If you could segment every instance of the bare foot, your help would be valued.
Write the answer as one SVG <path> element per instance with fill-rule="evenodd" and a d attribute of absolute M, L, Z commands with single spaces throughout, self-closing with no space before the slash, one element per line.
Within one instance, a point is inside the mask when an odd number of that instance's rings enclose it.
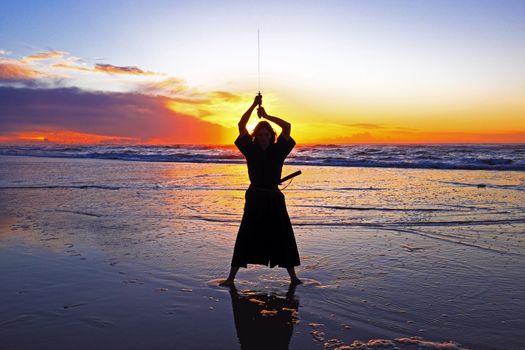
<path fill-rule="evenodd" d="M 219 283 L 219 286 L 233 286 L 234 284 L 234 280 L 227 279 Z"/>

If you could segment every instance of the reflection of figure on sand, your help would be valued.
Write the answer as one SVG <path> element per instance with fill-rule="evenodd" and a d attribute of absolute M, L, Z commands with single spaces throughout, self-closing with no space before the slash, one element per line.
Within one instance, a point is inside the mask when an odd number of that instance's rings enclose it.
<path fill-rule="evenodd" d="M 239 135 L 235 141 L 235 145 L 245 157 L 247 162 L 250 185 L 245 194 L 245 201 L 244 212 L 235 244 L 229 276 L 221 285 L 232 285 L 240 267 L 246 268 L 248 264 L 258 264 L 268 266 L 272 268 L 276 266 L 286 268 L 289 274 L 291 282 L 297 284 L 301 283 L 295 272 L 295 267 L 301 264 L 293 230 L 287 210 L 283 193 L 277 188 L 280 181 L 284 161 L 296 144 L 291 135 L 291 124 L 277 117 L 268 115 L 262 106 L 262 97 L 259 93 L 255 98 L 253 103 L 243 115 L 238 125 L 239 129 Z M 259 122 L 250 136 L 246 127 L 249 119 L 253 111 L 258 105 L 258 117 L 269 120 Z M 268 121 L 275 123 L 283 130 L 278 137 Z"/>
<path fill-rule="evenodd" d="M 294 324 L 297 323 L 297 314 L 299 305 L 299 301 L 294 297 L 296 284 L 291 284 L 285 297 L 273 293 L 268 295 L 266 292 L 257 292 L 245 290 L 238 292 L 234 285 L 230 285 L 230 293 L 232 300 L 232 305 L 237 333 L 241 345 L 241 349 L 245 350 L 260 349 L 288 349 L 292 334 Z"/>

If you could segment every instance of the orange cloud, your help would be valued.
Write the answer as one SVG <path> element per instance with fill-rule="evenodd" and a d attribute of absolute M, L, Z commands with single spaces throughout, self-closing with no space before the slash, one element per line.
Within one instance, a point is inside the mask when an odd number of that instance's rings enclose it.
<path fill-rule="evenodd" d="M 141 139 L 118 136 L 110 136 L 79 132 L 71 130 L 57 130 L 47 129 L 49 130 L 32 131 L 28 131 L 21 133 L 14 133 L 4 136 L 0 136 L 0 143 L 41 143 L 46 142 L 72 144 L 98 144 L 102 143 L 121 144 L 138 143 Z"/>
<path fill-rule="evenodd" d="M 461 132 L 457 131 L 443 132 L 438 131 L 434 132 L 430 131 L 397 131 L 385 131 L 374 133 L 368 132 L 352 134 L 348 136 L 331 138 L 322 138 L 316 139 L 311 142 L 305 139 L 308 143 L 312 143 L 359 144 L 408 144 L 412 143 L 417 144 L 463 143 L 525 143 L 525 131 L 470 132 Z"/>
<path fill-rule="evenodd" d="M 186 99 L 186 102 L 191 103 L 189 102 L 201 103 L 204 97 L 202 92 L 199 90 L 194 88 L 190 88 L 183 79 L 170 77 L 161 81 L 153 82 L 147 82 L 139 83 L 138 90 L 143 93 L 149 94 L 166 96 L 177 99 Z"/>
<path fill-rule="evenodd" d="M 363 129 L 379 129 L 384 127 L 382 126 L 377 124 L 367 123 L 356 123 L 354 124 L 347 124 L 346 126 Z"/>
<path fill-rule="evenodd" d="M 456 131 L 448 132 L 414 132 L 410 135 L 405 134 L 406 136 L 398 139 L 401 141 L 406 140 L 406 142 L 423 143 L 525 143 L 525 131 L 521 131 L 505 131 L 483 132 L 454 132 Z M 396 139 L 396 138 L 393 134 L 393 138 Z"/>
<path fill-rule="evenodd" d="M 175 78 L 169 78 L 162 81 L 142 83 L 138 85 L 138 90 L 144 94 L 169 97 L 166 106 L 171 110 L 189 115 L 194 116 L 202 120 L 222 125 L 229 128 L 231 123 L 225 122 L 224 114 L 231 115 L 242 115 L 243 112 L 231 111 L 244 99 L 240 95 L 224 91 L 213 91 L 209 92 L 189 87 L 184 80 Z M 244 103 L 240 109 L 245 108 Z"/>
<path fill-rule="evenodd" d="M 241 98 L 240 96 L 229 92 L 223 91 L 214 91 L 208 94 L 213 98 L 216 98 L 224 100 L 230 102 L 237 102 L 241 100 Z"/>
<path fill-rule="evenodd" d="M 68 69 L 84 71 L 93 71 L 93 69 L 83 67 L 75 65 L 64 63 L 57 63 L 52 65 L 53 68 Z"/>
<path fill-rule="evenodd" d="M 155 82 L 142 83 L 139 87 L 139 90 L 144 93 L 167 96 L 181 102 L 196 104 L 212 104 L 217 100 L 221 100 L 231 102 L 237 102 L 241 100 L 241 96 L 227 91 L 212 91 L 210 92 L 202 91 L 196 88 L 189 87 L 184 80 L 171 77 L 161 81 Z"/>
<path fill-rule="evenodd" d="M 4 80 L 5 81 L 16 81 L 31 80 L 42 76 L 42 73 L 36 70 L 23 65 L 19 63 L 12 61 L 8 62 L 0 62 L 0 81 Z"/>
<path fill-rule="evenodd" d="M 57 58 L 62 57 L 67 54 L 66 52 L 58 51 L 48 51 L 46 52 L 41 52 L 36 54 L 23 57 L 21 61 L 25 63 L 32 61 L 43 60 L 45 60 L 53 58 Z"/>
<path fill-rule="evenodd" d="M 52 65 L 53 68 L 66 69 L 82 71 L 93 72 L 101 72 L 113 74 L 138 75 L 146 76 L 159 75 L 163 75 L 162 73 L 158 73 L 149 71 L 145 71 L 137 67 L 117 66 L 109 64 L 97 64 L 92 68 L 83 67 L 81 66 L 68 63 L 57 63 Z"/>
<path fill-rule="evenodd" d="M 161 73 L 157 73 L 143 70 L 137 67 L 129 66 L 117 66 L 109 64 L 96 64 L 94 69 L 94 71 L 105 72 L 115 74 L 119 74 L 142 75 L 162 75 Z"/>

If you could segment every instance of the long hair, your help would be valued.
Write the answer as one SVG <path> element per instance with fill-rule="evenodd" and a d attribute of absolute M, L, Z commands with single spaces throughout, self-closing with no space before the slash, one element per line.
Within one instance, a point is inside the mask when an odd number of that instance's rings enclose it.
<path fill-rule="evenodd" d="M 260 129 L 265 128 L 270 132 L 271 136 L 271 142 L 272 144 L 275 143 L 276 135 L 276 133 L 272 127 L 269 122 L 265 121 L 260 121 L 256 126 L 253 131 L 251 135 L 253 140 L 256 141 L 256 134 Z"/>

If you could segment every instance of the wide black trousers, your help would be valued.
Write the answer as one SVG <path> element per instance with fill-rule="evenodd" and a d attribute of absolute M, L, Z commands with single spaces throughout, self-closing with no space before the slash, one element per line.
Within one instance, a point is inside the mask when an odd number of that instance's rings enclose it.
<path fill-rule="evenodd" d="M 236 241 L 231 265 L 235 267 L 247 267 L 247 264 L 259 264 L 273 267 L 277 266 L 287 268 L 300 265 L 300 259 L 291 223 L 286 207 L 284 195 L 278 189 L 272 190 L 257 188 L 251 185 L 246 192 L 244 212 Z"/>

